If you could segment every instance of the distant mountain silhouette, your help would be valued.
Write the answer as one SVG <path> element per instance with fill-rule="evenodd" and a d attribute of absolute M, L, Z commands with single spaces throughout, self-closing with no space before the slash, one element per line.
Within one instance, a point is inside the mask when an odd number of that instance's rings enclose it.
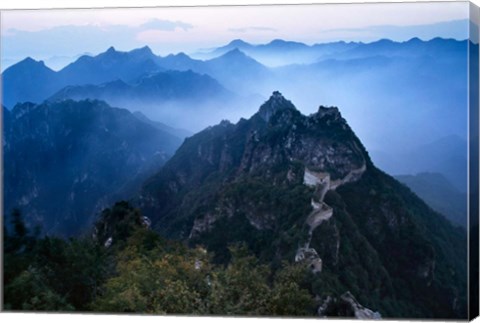
<path fill-rule="evenodd" d="M 183 53 L 175 55 L 169 55 L 158 60 L 158 65 L 165 69 L 184 70 L 191 70 L 198 73 L 207 74 L 216 79 L 228 89 L 238 93 L 255 93 L 259 91 L 259 84 L 267 82 L 272 75 L 269 69 L 251 57 L 247 55 L 241 50 L 237 48 L 233 48 L 223 53 L 219 56 L 206 60 L 201 60 L 193 59 Z M 256 80 L 253 86 L 251 80 Z"/>
<path fill-rule="evenodd" d="M 210 51 L 209 55 L 213 57 L 221 56 L 222 55 L 232 50 L 237 49 L 244 51 L 246 51 L 250 49 L 255 48 L 255 45 L 253 45 L 240 39 L 235 39 L 228 43 L 227 45 L 216 48 Z"/>
<path fill-rule="evenodd" d="M 128 82 L 137 78 L 147 73 L 154 73 L 162 70 L 156 63 L 157 58 L 149 48 L 145 47 L 127 52 L 120 52 L 111 46 L 107 51 L 98 55 L 93 57 L 84 55 L 58 72 L 58 76 L 62 80 L 64 84 L 73 85 L 98 84 L 118 79 Z"/>
<path fill-rule="evenodd" d="M 403 175 L 408 174 L 413 175 L 426 172 L 436 172 L 442 174 L 459 192 L 464 193 L 467 191 L 467 141 L 457 136 L 449 136 L 440 139 L 428 144 L 412 147 L 409 151 L 396 153 L 394 152 L 387 153 L 375 152 L 372 153 L 373 158 L 382 169 L 393 175 Z"/>
<path fill-rule="evenodd" d="M 250 98 L 242 98 L 225 88 L 216 80 L 205 74 L 199 74 L 192 71 L 176 71 L 170 70 L 168 71 L 145 75 L 129 83 L 119 80 L 109 82 L 97 85 L 69 86 L 65 87 L 50 97 L 47 101 L 56 102 L 70 99 L 74 100 L 97 99 L 105 101 L 112 106 L 124 108 L 133 111 L 140 111 L 144 114 L 169 125 L 170 127 L 188 129 L 188 131 L 199 131 L 213 122 L 221 120 L 238 111 L 237 107 L 243 102 L 250 103 Z"/>
<path fill-rule="evenodd" d="M 220 56 L 230 51 L 237 49 L 247 53 L 258 54 L 262 52 L 285 51 L 298 51 L 306 49 L 310 47 L 300 42 L 287 41 L 280 39 L 276 39 L 266 44 L 253 45 L 246 42 L 240 39 L 232 40 L 229 44 L 215 49 L 211 51 L 210 55 L 215 56 Z"/>
<path fill-rule="evenodd" d="M 159 129 L 175 136 L 181 139 L 183 139 L 192 135 L 193 135 L 193 133 L 187 130 L 183 129 L 179 129 L 171 127 L 161 122 L 155 121 L 150 119 L 141 112 L 140 111 L 136 111 L 132 114 L 140 120 L 155 127 Z"/>
<path fill-rule="evenodd" d="M 384 39 L 369 43 L 361 43 L 349 50 L 335 53 L 331 58 L 342 59 L 347 59 L 369 57 L 379 55 L 386 56 L 417 57 L 427 55 L 433 55 L 443 57 L 455 55 L 463 55 L 466 51 L 468 44 L 467 40 L 460 40 L 437 38 L 427 41 L 423 41 L 418 38 L 414 38 L 403 42 L 396 42 L 388 39 Z"/>
<path fill-rule="evenodd" d="M 42 61 L 36 61 L 29 57 L 5 70 L 2 76 L 2 95 L 3 105 L 7 107 L 13 107 L 18 101 L 23 102 L 27 101 L 38 102 L 42 101 L 49 94 L 56 90 L 61 84 L 56 72 L 47 67 Z"/>
<path fill-rule="evenodd" d="M 165 101 L 173 101 L 178 100 L 192 102 L 202 102 L 217 99 L 227 99 L 232 94 L 224 88 L 215 80 L 207 75 L 201 75 L 190 71 L 168 71 L 145 75 L 130 84 L 128 84 L 121 80 L 117 80 L 97 85 L 67 86 L 48 99 L 51 101 L 59 101 L 67 99 L 79 100 L 86 99 L 97 99 L 106 101 L 115 106 L 125 107 L 125 104 L 131 105 L 136 104 L 160 104 Z"/>
<path fill-rule="evenodd" d="M 429 205 L 433 209 L 443 215 L 455 225 L 459 225 L 465 228 L 467 227 L 467 194 L 461 192 L 457 189 L 440 173 L 422 173 L 415 175 L 401 175 L 395 176 L 396 179 L 406 185 Z"/>
<path fill-rule="evenodd" d="M 176 88 L 171 94 L 164 92 L 156 96 L 147 91 L 143 94 L 152 97 L 170 96 L 174 100 L 173 92 L 177 95 L 191 96 L 193 87 L 199 90 L 203 89 L 205 95 L 213 94 L 217 97 L 225 95 L 225 90 L 222 85 L 232 91 L 251 94 L 254 89 L 249 80 L 256 79 L 258 88 L 260 82 L 264 81 L 269 76 L 269 70 L 255 60 L 236 50 L 227 53 L 221 57 L 207 61 L 194 60 L 182 53 L 164 57 L 156 56 L 147 46 L 127 52 L 120 52 L 111 46 L 106 52 L 93 56 L 84 55 L 58 72 L 53 71 L 41 63 L 29 58 L 8 68 L 3 74 L 4 93 L 3 104 L 8 108 L 12 108 L 17 102 L 29 102 L 39 103 L 52 96 L 59 97 L 56 93 L 65 88 L 83 98 L 79 93 L 86 93 L 104 91 L 111 91 L 119 93 L 125 90 L 127 85 L 135 87 L 139 82 L 154 83 L 158 82 L 159 78 L 172 81 L 170 85 L 163 83 L 162 87 Z M 212 76 L 195 76 L 192 72 Z M 216 82 L 212 78 L 219 80 L 221 84 L 211 85 Z M 181 94 L 180 87 L 185 87 L 185 91 Z M 102 90 L 95 89 L 97 85 L 101 85 Z M 204 84 L 192 84 L 197 81 Z M 182 85 L 182 80 L 188 83 Z M 181 74 L 175 71 L 186 72 Z"/>
<path fill-rule="evenodd" d="M 193 56 L 203 59 L 210 59 L 221 56 L 230 51 L 236 49 L 240 50 L 261 63 L 270 66 L 274 66 L 303 63 L 313 63 L 323 56 L 345 51 L 360 45 L 360 43 L 332 42 L 333 43 L 315 44 L 310 46 L 300 42 L 281 40 L 283 39 L 275 39 L 268 43 L 255 45 L 246 42 L 240 39 L 236 39 L 224 46 L 193 54 Z"/>
<path fill-rule="evenodd" d="M 185 71 L 190 70 L 199 72 L 203 72 L 205 70 L 204 63 L 202 60 L 193 59 L 184 53 L 179 53 L 177 54 L 171 54 L 165 57 L 160 58 L 156 61 L 161 67 L 168 70 L 172 70 Z"/>
<path fill-rule="evenodd" d="M 173 126 L 197 131 L 222 119 L 237 120 L 252 113 L 251 109 L 265 99 L 258 93 L 267 93 L 277 88 L 293 99 L 302 112 L 311 113 L 315 107 L 311 102 L 320 102 L 342 106 L 357 134 L 369 149 L 395 155 L 450 135 L 466 137 L 465 123 L 467 107 L 466 84 L 468 66 L 465 41 L 438 38 L 426 41 L 416 38 L 403 42 L 383 40 L 370 43 L 339 42 L 309 45 L 277 39 L 265 44 L 254 45 L 236 39 L 217 51 L 218 56 L 204 60 L 194 59 L 183 53 L 163 57 L 157 56 L 147 47 L 121 53 L 113 48 L 94 57 L 84 56 L 57 73 L 34 61 L 18 63 L 3 72 L 4 104 L 8 109 L 18 102 L 29 101 L 39 103 L 62 90 L 82 93 L 77 98 L 90 96 L 110 99 L 111 103 L 123 107 L 125 102 L 113 101 L 118 97 L 134 97 L 134 101 L 126 107 L 133 111 L 140 110 L 145 114 Z M 171 70 L 208 75 L 237 97 L 227 105 L 217 97 L 223 97 L 207 90 L 195 103 L 203 105 L 203 98 L 211 96 L 212 103 L 200 108 L 193 104 L 162 106 L 164 112 L 168 109 L 170 117 L 154 114 L 158 106 L 139 106 L 153 98 L 161 102 L 176 100 L 174 96 L 189 96 L 180 85 L 154 82 L 152 75 L 172 74 Z M 421 171 L 440 171 L 460 189 L 456 179 L 439 169 L 414 167 L 415 173 Z M 183 88 L 200 92 L 200 88 L 214 89 L 207 80 L 206 85 L 188 83 Z M 180 111 L 199 112 L 203 117 L 196 120 L 182 118 Z M 287 66 L 270 68 L 261 63 L 267 58 Z M 150 89 L 143 92 L 137 86 L 141 79 L 151 82 L 142 86 Z M 389 163 L 379 160 L 378 164 L 390 173 Z M 449 159 L 448 151 L 437 155 L 440 160 Z M 383 135 L 375 137 L 370 129 L 372 125 Z M 161 91 L 153 94 L 155 86 L 160 86 Z M 162 90 L 176 88 L 170 94 Z M 203 83 L 204 78 L 193 78 Z M 392 146 L 397 147 L 396 151 L 390 151 Z M 399 130 L 409 128 L 407 132 Z"/>
<path fill-rule="evenodd" d="M 234 49 L 221 56 L 207 61 L 205 61 L 205 68 L 204 72 L 214 77 L 227 86 L 227 88 L 234 89 L 240 92 L 248 92 L 253 93 L 257 92 L 260 87 L 272 77 L 272 75 L 268 68 L 258 62 L 254 59 L 248 56 L 243 52 L 237 49 Z"/>
<path fill-rule="evenodd" d="M 127 52 L 118 52 L 111 46 L 107 51 L 96 56 L 83 55 L 74 62 L 57 72 L 46 67 L 42 61 L 38 62 L 29 58 L 10 67 L 2 74 L 3 80 L 3 104 L 8 108 L 12 108 L 16 103 L 29 102 L 39 103 L 46 99 L 65 86 L 73 86 L 91 84 L 98 84 L 119 79 L 127 82 L 137 78 L 146 73 L 157 72 L 163 70 L 155 63 L 156 57 L 148 47 Z"/>
<path fill-rule="evenodd" d="M 447 58 L 453 55 L 464 55 L 468 41 L 461 41 L 450 39 L 435 38 L 428 41 L 424 41 L 417 38 L 413 38 L 403 42 L 397 42 L 387 39 L 383 39 L 369 43 L 357 42 L 346 42 L 342 41 L 309 45 L 299 42 L 289 41 L 277 39 L 265 44 L 251 44 L 239 39 L 232 41 L 226 45 L 194 54 L 193 56 L 203 59 L 210 59 L 223 55 L 229 51 L 238 49 L 265 65 L 274 67 L 292 64 L 310 64 L 321 61 L 330 59 L 341 60 L 356 59 L 379 56 L 396 57 L 415 57 L 433 55 Z"/>

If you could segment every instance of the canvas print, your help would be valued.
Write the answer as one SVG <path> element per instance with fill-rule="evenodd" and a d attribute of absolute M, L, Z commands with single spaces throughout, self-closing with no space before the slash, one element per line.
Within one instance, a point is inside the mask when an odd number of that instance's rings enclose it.
<path fill-rule="evenodd" d="M 2 186 L 3 257 L 2 310 L 16 312 L 127 313 L 158 315 L 198 315 L 381 319 L 472 319 L 478 312 L 478 8 L 468 2 L 425 2 L 421 3 L 281 5 L 31 10 L 5 10 L 1 12 Z"/>

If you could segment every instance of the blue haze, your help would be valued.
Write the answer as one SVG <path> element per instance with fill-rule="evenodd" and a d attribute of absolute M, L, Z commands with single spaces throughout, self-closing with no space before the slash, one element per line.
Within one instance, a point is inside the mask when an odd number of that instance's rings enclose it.
<path fill-rule="evenodd" d="M 103 91 L 106 83 L 118 80 L 133 85 L 139 82 L 142 76 L 172 70 L 189 71 L 200 75 L 207 75 L 232 95 L 217 100 L 207 89 L 196 88 L 197 93 L 204 93 L 204 98 L 198 98 L 195 103 L 186 103 L 178 97 L 169 97 L 168 102 L 139 102 L 137 94 L 132 97 L 122 96 L 113 103 L 118 106 L 141 112 L 151 119 L 194 132 L 227 118 L 235 123 L 240 117 L 249 118 L 272 91 L 279 90 L 305 114 L 315 112 L 319 105 L 338 106 L 342 114 L 363 142 L 378 166 L 391 174 L 413 174 L 423 171 L 440 171 L 462 191 L 466 189 L 467 121 L 467 41 L 437 38 L 427 41 L 412 37 L 410 41 L 398 42 L 386 39 L 370 43 L 340 42 L 312 45 L 276 40 L 266 44 L 254 45 L 238 40 L 224 46 L 203 52 L 204 59 L 194 59 L 185 54 L 158 56 L 147 47 L 127 52 L 121 52 L 112 48 L 97 56 L 83 56 L 59 72 L 52 71 L 44 64 L 31 59 L 25 60 L 4 71 L 4 102 L 9 109 L 17 102 L 26 101 L 40 102 L 50 98 L 67 86 L 91 85 L 92 93 L 101 98 L 109 97 Z M 289 60 L 295 63 L 269 68 L 267 62 L 288 62 Z M 178 78 L 177 88 L 187 85 L 187 79 Z M 61 98 L 68 98 L 70 92 L 64 90 Z M 82 89 L 83 97 L 89 97 L 89 93 Z M 110 83 L 108 91 L 115 91 Z M 159 97 L 147 93 L 145 97 Z"/>

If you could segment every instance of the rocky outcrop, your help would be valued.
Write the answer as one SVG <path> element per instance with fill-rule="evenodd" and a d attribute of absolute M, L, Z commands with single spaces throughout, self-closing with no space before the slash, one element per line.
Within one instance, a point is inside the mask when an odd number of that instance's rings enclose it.
<path fill-rule="evenodd" d="M 317 311 L 318 315 L 325 318 L 328 317 L 340 316 L 345 317 L 353 317 L 357 319 L 364 320 L 375 320 L 382 319 L 381 314 L 365 307 L 361 305 L 349 291 L 347 291 L 338 298 L 334 298 L 330 296 L 327 296 L 319 307 Z"/>
<path fill-rule="evenodd" d="M 145 228 L 150 229 L 151 225 L 151 220 L 146 216 L 142 216 L 141 219 L 142 224 Z"/>
<path fill-rule="evenodd" d="M 105 241 L 104 246 L 105 248 L 109 248 L 112 244 L 113 243 L 113 239 L 114 238 L 110 237 Z"/>
<path fill-rule="evenodd" d="M 358 302 L 355 298 L 350 292 L 345 292 L 340 298 L 342 302 L 349 305 L 354 314 L 355 318 L 364 320 L 371 319 L 369 320 L 376 319 L 380 319 L 382 318 L 380 314 L 380 313 L 372 311 L 372 310 L 365 307 L 358 303 Z"/>
<path fill-rule="evenodd" d="M 285 99 L 282 94 L 278 91 L 274 91 L 272 95 L 268 101 L 259 108 L 258 114 L 262 119 L 268 122 L 273 115 L 279 111 L 287 109 L 295 109 L 294 105 L 290 101 Z"/>
<path fill-rule="evenodd" d="M 213 214 L 206 214 L 206 215 L 200 218 L 196 218 L 193 225 L 189 235 L 189 239 L 196 237 L 202 233 L 205 232 L 209 231 L 217 219 L 217 218 L 218 217 Z"/>
<path fill-rule="evenodd" d="M 308 268 L 310 269 L 312 273 L 320 273 L 322 270 L 322 260 L 318 255 L 318 254 L 315 249 L 306 247 L 302 248 L 299 248 L 295 256 L 295 262 L 305 262 L 308 264 Z"/>

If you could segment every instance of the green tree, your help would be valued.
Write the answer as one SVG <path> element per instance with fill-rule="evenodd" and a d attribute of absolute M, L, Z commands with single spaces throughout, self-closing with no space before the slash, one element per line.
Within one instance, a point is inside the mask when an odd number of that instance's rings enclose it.
<path fill-rule="evenodd" d="M 9 310 L 40 311 L 73 311 L 74 307 L 68 303 L 64 297 L 55 291 L 46 284 L 46 280 L 42 273 L 33 268 L 31 268 L 22 272 L 9 284 L 5 287 L 5 308 Z"/>
<path fill-rule="evenodd" d="M 301 285 L 307 285 L 306 278 L 308 276 L 308 272 L 305 266 L 301 264 L 292 264 L 284 263 L 282 269 L 276 273 L 274 283 L 269 300 L 268 312 L 273 315 L 292 316 L 312 316 L 315 314 L 316 306 L 314 299 L 306 287 Z"/>
<path fill-rule="evenodd" d="M 232 255 L 231 261 L 226 269 L 222 269 L 216 270 L 213 274 L 211 282 L 211 292 L 209 296 L 209 312 L 213 314 L 234 315 L 263 315 L 267 314 L 267 307 L 270 289 L 267 283 L 270 272 L 268 266 L 259 264 L 258 260 L 253 256 L 249 254 L 247 248 L 243 245 L 228 248 Z"/>
<path fill-rule="evenodd" d="M 32 252 L 36 242 L 36 238 L 30 235 L 26 226 L 25 226 L 23 218 L 19 209 L 13 209 L 11 216 L 11 227 L 12 232 L 4 225 L 3 253 L 4 259 L 3 258 L 4 268 L 3 266 L 4 274 L 4 286 L 10 283 L 18 274 L 27 269 L 30 263 Z"/>
<path fill-rule="evenodd" d="M 125 248 L 118 254 L 116 270 L 118 275 L 108 280 L 104 286 L 102 296 L 92 304 L 92 308 L 97 311 L 106 312 L 172 313 L 179 314 L 200 314 L 205 312 L 205 306 L 203 302 L 208 292 L 207 277 L 210 270 L 208 255 L 201 249 L 189 249 L 178 243 L 166 242 L 160 239 L 153 243 L 152 234 L 144 229 L 138 229 L 128 241 Z"/>

